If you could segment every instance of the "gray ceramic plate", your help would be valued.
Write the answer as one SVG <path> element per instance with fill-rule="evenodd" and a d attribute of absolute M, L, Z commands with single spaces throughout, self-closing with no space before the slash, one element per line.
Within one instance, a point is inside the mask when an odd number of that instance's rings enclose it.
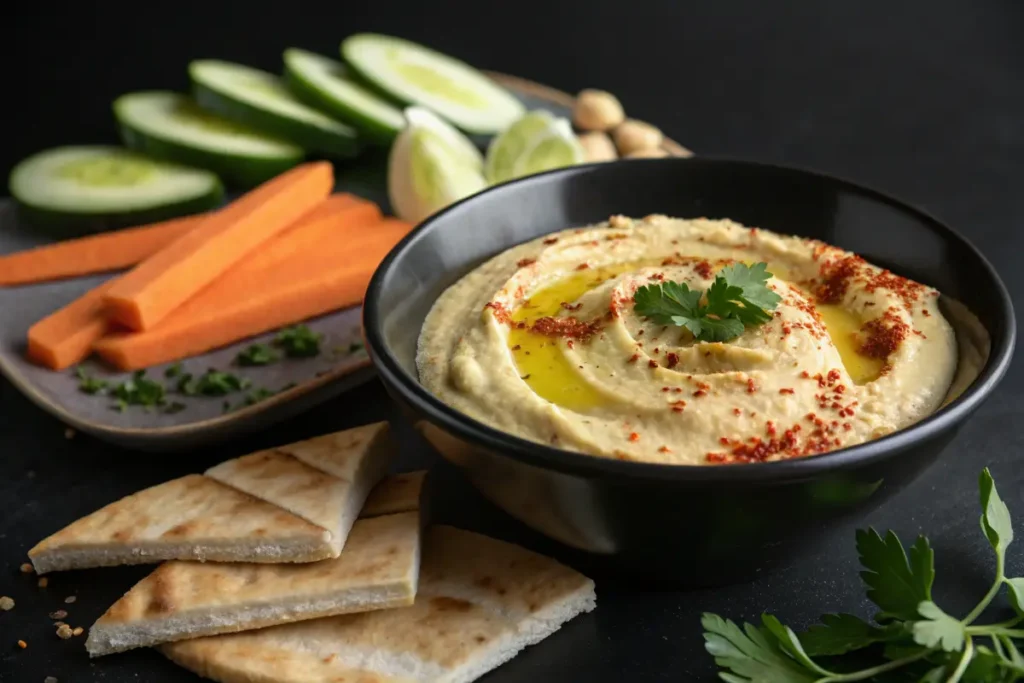
<path fill-rule="evenodd" d="M 26 397 L 70 426 L 116 444 L 146 450 L 176 450 L 206 443 L 271 425 L 367 381 L 374 374 L 361 345 L 361 308 L 351 308 L 307 322 L 310 328 L 324 335 L 321 355 L 312 359 L 290 360 L 258 368 L 234 368 L 231 363 L 239 351 L 252 344 L 272 340 L 273 332 L 183 361 L 183 370 L 196 376 L 211 368 L 230 371 L 251 381 L 253 389 L 223 397 L 190 397 L 173 394 L 168 398 L 186 405 L 177 413 L 146 412 L 135 406 L 123 412 L 113 409 L 113 400 L 80 392 L 74 371 L 54 372 L 37 367 L 25 360 L 25 333 L 31 324 L 83 294 L 109 276 L 97 276 L 23 287 L 0 288 L 0 370 Z M 378 151 L 363 156 L 348 166 L 336 164 L 338 188 L 376 201 L 387 211 L 386 182 L 386 152 Z M 561 92 L 513 77 L 490 74 L 517 94 L 529 108 L 545 108 L 561 116 L 568 116 L 573 97 Z M 19 222 L 14 205 L 8 200 L 0 200 L 0 255 L 43 244 L 49 240 Z M 130 375 L 112 372 L 91 359 L 82 365 L 88 372 L 111 382 L 123 382 Z M 243 405 L 247 394 L 261 387 L 278 393 L 253 405 Z M 150 369 L 147 375 L 173 386 L 175 381 L 163 379 L 167 365 Z M 676 143 L 666 140 L 666 149 L 673 153 L 683 153 Z"/>

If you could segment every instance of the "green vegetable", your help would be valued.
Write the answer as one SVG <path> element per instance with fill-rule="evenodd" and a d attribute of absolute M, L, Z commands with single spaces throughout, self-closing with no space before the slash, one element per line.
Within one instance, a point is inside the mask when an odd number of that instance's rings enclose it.
<path fill-rule="evenodd" d="M 349 353 L 356 353 L 364 349 L 364 344 L 361 342 L 354 342 L 349 345 L 348 350 Z"/>
<path fill-rule="evenodd" d="M 75 374 L 79 381 L 79 390 L 87 394 L 96 394 L 104 392 L 108 388 L 109 382 L 96 378 L 92 376 L 82 367 L 75 368 Z"/>
<path fill-rule="evenodd" d="M 255 344 L 242 351 L 236 356 L 235 363 L 243 367 L 250 366 L 264 366 L 275 362 L 279 360 L 279 354 L 266 344 Z"/>
<path fill-rule="evenodd" d="M 186 395 L 221 396 L 247 389 L 251 385 L 250 381 L 232 374 L 214 369 L 210 369 L 205 373 L 196 379 L 191 375 L 185 375 L 179 380 L 178 391 Z"/>
<path fill-rule="evenodd" d="M 278 333 L 273 344 L 283 349 L 286 356 L 296 358 L 314 357 L 320 353 L 320 344 L 324 335 L 312 332 L 305 324 L 286 328 Z"/>
<path fill-rule="evenodd" d="M 741 626 L 711 613 L 702 616 L 706 649 L 721 669 L 719 677 L 728 683 L 834 683 L 893 680 L 932 683 L 1007 683 L 1024 678 L 1024 658 L 1015 642 L 1024 639 L 1024 628 L 1016 628 L 1024 619 L 1024 577 L 1013 578 L 1005 576 L 1005 553 L 1014 536 L 1008 509 L 999 496 L 988 468 L 980 474 L 981 526 L 996 556 L 996 576 L 988 592 L 967 615 L 960 619 L 944 611 L 930 598 L 934 575 L 934 553 L 923 535 L 906 551 L 897 536 L 891 531 L 882 536 L 872 529 L 857 532 L 857 546 L 869 599 L 881 610 L 870 623 L 850 614 L 823 615 L 821 623 L 798 635 L 770 614 L 762 614 L 760 626 L 747 623 Z M 1018 616 L 1006 621 L 987 624 L 974 623 L 1004 587 Z M 857 669 L 850 664 L 862 665 L 877 653 L 883 657 L 878 664 Z M 851 663 L 838 658 L 852 652 L 858 652 Z"/>
<path fill-rule="evenodd" d="M 245 401 L 245 405 L 250 406 L 260 402 L 275 395 L 277 392 L 261 387 L 247 395 Z"/>
<path fill-rule="evenodd" d="M 21 161 L 10 174 L 9 189 L 24 214 L 35 223 L 60 229 L 63 234 L 83 234 L 112 228 L 145 223 L 206 210 L 219 205 L 223 197 L 223 187 L 217 176 L 207 171 L 154 160 L 129 150 L 103 146 L 55 147 Z"/>
<path fill-rule="evenodd" d="M 133 374 L 132 378 L 114 387 L 111 394 L 126 405 L 153 406 L 161 406 L 166 402 L 165 395 L 166 391 L 164 386 L 161 382 L 146 378 L 146 370 L 140 370 Z"/>
<path fill-rule="evenodd" d="M 166 369 L 164 374 L 166 378 L 175 378 L 180 376 L 183 371 L 183 367 L 181 362 L 177 362 L 172 365 Z"/>
<path fill-rule="evenodd" d="M 197 60 L 189 64 L 189 73 L 193 86 L 193 94 L 200 107 L 229 119 L 293 142 L 309 150 L 315 151 L 337 158 L 353 157 L 360 149 L 355 130 L 300 101 L 286 86 L 279 76 L 247 66 L 216 60 Z"/>
<path fill-rule="evenodd" d="M 211 170 L 233 185 L 244 188 L 251 187 L 282 173 L 303 160 L 304 150 L 288 141 L 268 135 L 202 109 L 191 98 L 178 93 L 162 91 L 148 91 L 123 95 L 114 102 L 113 109 L 119 124 L 122 139 L 128 147 L 144 152 L 156 158 Z"/>
<path fill-rule="evenodd" d="M 171 402 L 164 407 L 163 412 L 166 414 L 175 414 L 182 411 L 186 409 L 186 404 L 179 402 Z"/>
<path fill-rule="evenodd" d="M 716 342 L 729 341 L 743 333 L 745 327 L 759 325 L 773 319 L 769 311 L 777 307 L 781 297 L 766 285 L 772 274 L 766 271 L 767 265 L 762 262 L 749 267 L 739 262 L 722 269 L 706 293 L 700 290 L 691 290 L 686 283 L 667 281 L 659 284 L 640 287 L 634 294 L 635 312 L 659 324 L 686 327 L 699 341 Z"/>

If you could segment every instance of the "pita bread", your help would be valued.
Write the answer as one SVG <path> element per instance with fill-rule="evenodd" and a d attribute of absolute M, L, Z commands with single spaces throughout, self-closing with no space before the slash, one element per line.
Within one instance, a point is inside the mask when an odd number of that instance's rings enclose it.
<path fill-rule="evenodd" d="M 386 465 L 381 471 L 381 475 L 385 470 L 391 454 L 397 450 L 390 437 L 389 425 L 385 422 L 378 422 L 278 447 L 273 449 L 291 456 L 321 471 L 347 481 L 355 481 L 360 478 L 359 469 L 365 465 L 377 465 L 382 461 Z"/>
<path fill-rule="evenodd" d="M 37 573 L 104 566 L 153 563 L 171 559 L 236 562 L 310 562 L 334 555 L 329 532 L 293 514 L 202 475 L 189 475 L 144 490 L 117 501 L 75 522 L 42 541 L 28 552 Z"/>
<path fill-rule="evenodd" d="M 411 605 L 415 599 L 419 569 L 420 525 L 417 511 L 360 520 L 353 527 L 344 552 L 337 558 L 308 564 L 275 565 L 168 562 L 134 586 L 92 626 L 85 646 L 92 657 L 170 641 L 246 630 L 326 616 Z"/>
<path fill-rule="evenodd" d="M 594 582 L 559 563 L 516 546 L 451 527 L 433 527 L 426 532 L 420 586 L 416 603 L 409 607 L 318 619 L 259 630 L 161 645 L 161 651 L 177 663 L 205 677 L 224 683 L 402 683 L 432 681 L 439 683 L 469 683 L 503 663 L 524 648 L 552 634 L 568 620 L 595 607 Z"/>
<path fill-rule="evenodd" d="M 420 509 L 420 503 L 426 471 L 417 471 L 392 475 L 381 481 L 371 492 L 360 512 L 360 517 L 363 518 Z"/>

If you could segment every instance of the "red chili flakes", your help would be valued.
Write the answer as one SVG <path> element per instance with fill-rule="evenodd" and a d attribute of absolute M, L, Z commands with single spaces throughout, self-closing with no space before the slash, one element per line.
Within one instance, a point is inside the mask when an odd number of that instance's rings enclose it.
<path fill-rule="evenodd" d="M 710 463 L 721 463 L 725 462 L 727 458 L 727 454 L 721 453 L 710 452 L 705 455 L 706 461 Z"/>
<path fill-rule="evenodd" d="M 511 315 L 505 306 L 501 302 L 492 302 L 486 303 L 485 308 L 490 308 L 493 312 L 494 315 L 501 323 L 512 324 Z"/>
<path fill-rule="evenodd" d="M 805 379 L 809 379 L 811 376 L 808 371 L 804 370 L 805 371 L 802 371 L 800 376 Z"/>
<path fill-rule="evenodd" d="M 686 405 L 686 400 L 679 400 L 674 402 L 670 403 L 671 408 L 674 412 L 681 413 L 685 409 Z"/>
<path fill-rule="evenodd" d="M 895 274 L 887 270 L 883 270 L 867 280 L 864 288 L 870 292 L 881 289 L 890 291 L 899 296 L 908 308 L 912 306 L 914 302 L 918 301 L 927 289 L 924 285 Z"/>
<path fill-rule="evenodd" d="M 660 353 L 660 347 L 656 347 L 653 349 L 653 353 L 657 354 Z"/>
<path fill-rule="evenodd" d="M 844 430 L 849 431 L 853 428 L 852 427 L 851 423 L 847 422 L 846 422 L 842 425 Z"/>
<path fill-rule="evenodd" d="M 922 315 L 926 317 L 930 317 L 931 315 L 928 309 L 922 309 Z"/>
<path fill-rule="evenodd" d="M 673 368 L 677 366 L 679 362 L 679 358 L 678 354 L 672 352 L 666 353 L 666 364 L 669 369 Z"/>
<path fill-rule="evenodd" d="M 664 392 L 668 392 L 672 389 L 670 387 L 666 386 L 664 387 L 662 387 L 661 391 Z"/>
<path fill-rule="evenodd" d="M 677 387 L 673 389 L 674 394 L 675 393 L 682 393 L 683 389 L 679 387 Z"/>
<path fill-rule="evenodd" d="M 732 411 L 735 416 L 739 416 L 742 414 L 742 410 L 738 408 L 734 408 L 733 411 Z"/>
<path fill-rule="evenodd" d="M 867 322 L 860 328 L 864 338 L 860 345 L 859 351 L 864 355 L 874 358 L 885 359 L 897 350 L 900 345 L 909 335 L 911 328 L 898 317 L 891 307 L 882 317 Z"/>
<path fill-rule="evenodd" d="M 649 277 L 649 280 L 658 281 L 662 281 L 666 278 L 665 277 L 663 273 L 655 273 Z"/>
<path fill-rule="evenodd" d="M 670 448 L 665 445 L 661 445 L 663 446 L 659 447 L 658 452 L 665 453 L 670 453 L 672 452 Z"/>
<path fill-rule="evenodd" d="M 757 387 L 753 379 L 749 378 L 747 381 L 747 387 L 746 391 L 751 394 L 757 392 Z"/>
<path fill-rule="evenodd" d="M 585 262 L 576 266 L 575 270 L 580 271 L 590 268 L 589 264 Z"/>
<path fill-rule="evenodd" d="M 840 373 L 837 369 L 833 369 L 828 372 L 827 377 L 827 383 L 830 387 L 834 385 L 840 378 Z"/>
<path fill-rule="evenodd" d="M 547 245 L 551 245 L 557 243 L 560 239 L 556 237 L 551 237 L 543 240 L 543 244 Z"/>
<path fill-rule="evenodd" d="M 584 303 L 571 304 L 567 302 L 561 302 L 560 306 L 564 309 L 570 311 L 577 311 L 581 309 Z"/>
<path fill-rule="evenodd" d="M 637 432 L 633 432 L 629 434 L 628 440 L 631 442 L 637 442 L 640 440 L 640 436 Z"/>
<path fill-rule="evenodd" d="M 649 360 L 648 364 L 650 368 L 658 368 L 658 362 L 652 359 L 650 360 Z"/>
<path fill-rule="evenodd" d="M 643 336 L 644 332 L 644 328 L 643 330 L 642 328 L 638 330 L 636 336 Z"/>
<path fill-rule="evenodd" d="M 782 327 L 782 335 L 783 337 L 788 336 L 791 332 L 792 331 L 792 327 L 788 324 L 784 324 Z"/>
<path fill-rule="evenodd" d="M 815 295 L 820 302 L 827 304 L 834 304 L 840 302 L 845 295 L 851 281 L 859 275 L 864 259 L 855 255 L 849 255 L 833 261 L 825 262 L 821 267 L 819 272 L 823 282 L 815 289 Z"/>
<path fill-rule="evenodd" d="M 517 262 L 517 268 L 524 268 L 536 263 L 536 259 L 532 258 L 523 258 Z"/>
<path fill-rule="evenodd" d="M 558 318 L 547 316 L 535 320 L 530 329 L 536 333 L 551 337 L 559 337 L 572 339 L 587 340 L 599 331 L 601 327 L 599 320 L 585 322 L 573 317 Z"/>
<path fill-rule="evenodd" d="M 730 444 L 730 440 L 726 437 L 725 438 L 724 436 L 719 438 L 720 445 L 721 444 L 727 446 Z"/>
<path fill-rule="evenodd" d="M 780 388 L 779 393 L 780 394 L 787 395 L 785 394 L 791 395 L 795 393 L 795 390 L 792 388 Z"/>
<path fill-rule="evenodd" d="M 714 272 L 711 263 L 705 260 L 702 260 L 695 264 L 694 268 L 699 276 L 705 279 L 710 279 Z"/>
<path fill-rule="evenodd" d="M 773 421 L 766 421 L 766 434 L 771 437 L 775 436 L 777 432 L 775 425 Z"/>
<path fill-rule="evenodd" d="M 572 339 L 568 339 L 566 343 L 567 343 L 567 347 L 570 349 L 574 348 L 574 342 Z"/>
<path fill-rule="evenodd" d="M 693 392 L 692 396 L 698 398 L 702 397 L 706 395 L 707 395 L 707 391 L 702 389 L 701 389 L 694 392 Z"/>
<path fill-rule="evenodd" d="M 626 361 L 629 363 L 636 363 L 640 356 L 639 353 L 635 353 Z"/>

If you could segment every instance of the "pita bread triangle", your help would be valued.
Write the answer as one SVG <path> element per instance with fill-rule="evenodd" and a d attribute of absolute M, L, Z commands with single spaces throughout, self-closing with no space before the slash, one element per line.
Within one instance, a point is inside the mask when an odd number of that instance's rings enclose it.
<path fill-rule="evenodd" d="M 235 632 L 326 616 L 409 605 L 413 603 L 417 589 L 420 555 L 420 513 L 413 511 L 356 521 L 345 549 L 339 557 L 314 563 L 268 565 L 264 564 L 169 562 L 160 566 L 111 607 L 90 629 L 86 647 L 92 657 L 181 639 Z"/>
<path fill-rule="evenodd" d="M 328 558 L 334 553 L 329 532 L 293 514 L 202 475 L 189 475 L 132 494 L 76 521 L 42 541 L 28 552 L 37 573 L 104 566 L 153 563 L 170 559 L 260 562 L 308 562 Z"/>
<path fill-rule="evenodd" d="M 596 607 L 593 581 L 550 559 L 514 545 L 450 527 L 438 526 L 426 531 L 419 590 L 415 604 L 408 607 L 323 618 L 254 631 L 182 641 L 161 646 L 161 651 L 175 662 L 203 676 L 224 683 L 404 683 L 412 681 L 435 681 L 439 683 L 466 683 L 499 666 L 527 646 L 546 638 L 575 616 Z"/>
<path fill-rule="evenodd" d="M 370 517 L 420 509 L 420 505 L 426 470 L 398 474 L 390 476 L 381 481 L 370 493 L 360 513 L 360 517 Z"/>

